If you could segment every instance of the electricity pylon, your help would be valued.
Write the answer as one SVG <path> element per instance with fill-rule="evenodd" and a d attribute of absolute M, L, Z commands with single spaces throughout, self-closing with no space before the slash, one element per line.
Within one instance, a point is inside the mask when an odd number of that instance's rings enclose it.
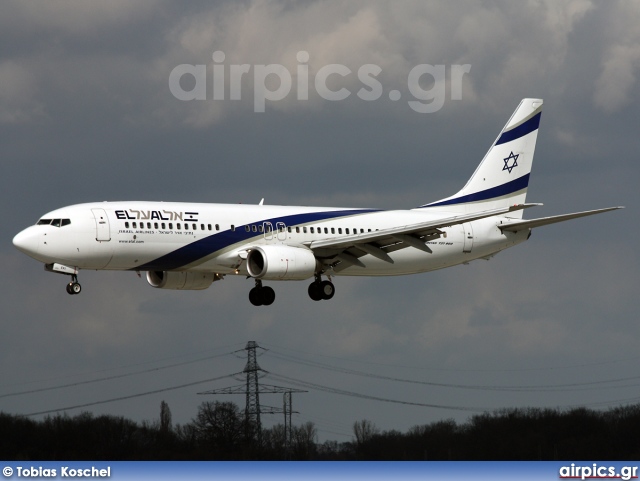
<path fill-rule="evenodd" d="M 245 394 L 246 398 L 245 415 L 247 430 L 247 438 L 256 440 L 261 447 L 262 443 L 262 430 L 260 414 L 268 414 L 285 413 L 285 441 L 287 452 L 291 444 L 291 396 L 293 392 L 309 392 L 307 391 L 265 384 L 259 384 L 259 378 L 269 373 L 259 367 L 257 360 L 257 349 L 263 349 L 254 341 L 249 341 L 244 349 L 247 353 L 247 362 L 243 371 L 246 376 L 246 384 L 208 391 L 197 394 Z M 283 409 L 265 406 L 261 408 L 260 399 L 260 393 L 284 393 L 285 401 Z"/>

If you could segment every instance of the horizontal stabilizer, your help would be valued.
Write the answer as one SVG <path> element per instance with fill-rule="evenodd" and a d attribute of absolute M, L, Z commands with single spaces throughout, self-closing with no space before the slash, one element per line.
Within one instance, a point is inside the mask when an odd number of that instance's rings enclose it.
<path fill-rule="evenodd" d="M 577 218 L 601 213 L 624 208 L 624 207 L 619 206 L 617 207 L 613 207 L 567 214 L 541 218 L 528 220 L 519 221 L 497 226 L 503 231 L 516 232 L 528 228 L 533 228 L 556 223 Z"/>

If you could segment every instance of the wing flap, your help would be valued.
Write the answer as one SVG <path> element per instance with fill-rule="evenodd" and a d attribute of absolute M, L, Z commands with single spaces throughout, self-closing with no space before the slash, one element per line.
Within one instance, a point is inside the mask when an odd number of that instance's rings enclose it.
<path fill-rule="evenodd" d="M 418 234 L 423 236 L 438 233 L 438 229 L 471 221 L 503 214 L 535 206 L 541 204 L 518 204 L 508 207 L 461 215 L 414 224 L 379 230 L 351 236 L 347 237 L 339 237 L 315 241 L 311 242 L 309 246 L 314 251 L 321 249 L 345 249 L 363 244 L 369 244 L 374 242 L 383 246 L 386 244 L 395 244 L 400 240 L 398 237 Z M 412 240 L 420 241 L 415 235 Z"/>

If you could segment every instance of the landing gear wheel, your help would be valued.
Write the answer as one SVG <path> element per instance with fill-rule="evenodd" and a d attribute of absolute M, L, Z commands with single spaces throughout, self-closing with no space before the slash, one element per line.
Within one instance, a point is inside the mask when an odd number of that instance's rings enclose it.
<path fill-rule="evenodd" d="M 262 287 L 255 286 L 257 287 L 252 288 L 249 293 L 249 299 L 252 305 L 256 306 L 260 306 L 264 304 L 264 300 L 263 289 Z M 274 296 L 275 298 L 275 293 Z"/>
<path fill-rule="evenodd" d="M 275 292 L 271 287 L 267 286 L 262 288 L 262 293 L 263 305 L 267 306 L 273 304 L 274 301 L 276 296 Z"/>
<path fill-rule="evenodd" d="M 319 283 L 319 289 L 323 300 L 328 300 L 332 298 L 334 296 L 335 292 L 335 288 L 331 281 L 326 280 Z"/>
<path fill-rule="evenodd" d="M 67 292 L 72 295 L 79 294 L 81 291 L 81 285 L 77 282 L 70 282 L 66 287 Z"/>
<path fill-rule="evenodd" d="M 266 306 L 271 305 L 274 301 L 276 296 L 275 292 L 272 288 L 267 286 L 263 287 L 260 283 L 256 282 L 256 286 L 250 290 L 249 295 L 249 299 L 252 305 L 256 306 L 260 306 L 264 305 Z"/>
<path fill-rule="evenodd" d="M 315 301 L 319 301 L 323 299 L 322 292 L 320 282 L 315 281 L 310 284 L 308 289 L 308 293 L 310 298 Z"/>

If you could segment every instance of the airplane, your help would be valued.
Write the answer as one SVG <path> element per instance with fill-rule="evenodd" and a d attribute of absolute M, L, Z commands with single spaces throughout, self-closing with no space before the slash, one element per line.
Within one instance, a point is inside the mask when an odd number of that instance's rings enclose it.
<path fill-rule="evenodd" d="M 153 288 L 199 291 L 228 276 L 240 275 L 255 281 L 248 298 L 254 306 L 272 305 L 276 292 L 262 281 L 311 280 L 307 293 L 313 301 L 328 300 L 335 295 L 334 276 L 383 276 L 416 274 L 467 263 L 477 259 L 489 259 L 499 252 L 528 240 L 533 228 L 622 208 L 612 207 L 527 220 L 523 219 L 523 209 L 543 204 L 525 203 L 543 103 L 541 99 L 526 98 L 522 100 L 464 187 L 452 196 L 407 210 L 382 210 L 366 208 L 342 208 L 264 205 L 264 198 L 258 205 L 157 202 L 103 202 L 72 205 L 49 212 L 14 237 L 13 243 L 20 251 L 45 264 L 45 270 L 72 276 L 66 287 L 68 294 L 80 294 L 78 272 L 82 269 L 146 271 L 146 279 Z"/>

